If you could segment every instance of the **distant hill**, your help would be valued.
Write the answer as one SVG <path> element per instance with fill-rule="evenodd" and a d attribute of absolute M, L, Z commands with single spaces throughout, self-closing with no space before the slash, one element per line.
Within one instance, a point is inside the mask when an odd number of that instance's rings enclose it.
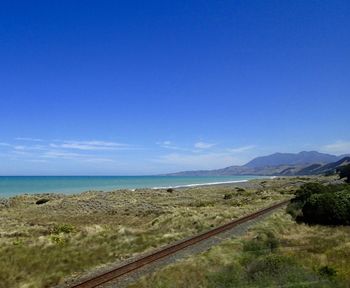
<path fill-rule="evenodd" d="M 270 155 L 256 158 L 242 166 L 230 166 L 225 168 L 213 170 L 208 170 L 186 171 L 168 174 L 165 175 L 170 176 L 219 176 L 242 175 L 264 175 L 268 176 L 275 175 L 277 176 L 306 175 L 329 173 L 333 172 L 338 166 L 349 164 L 350 162 L 350 156 L 346 155 L 338 156 L 316 152 L 317 151 L 305 151 L 298 153 L 277 153 Z"/>
<path fill-rule="evenodd" d="M 334 173 L 338 167 L 340 167 L 344 165 L 350 164 L 350 157 L 348 156 L 345 157 L 335 162 L 330 163 L 323 165 L 318 165 L 316 164 L 308 166 L 298 171 L 298 174 L 303 175 L 319 174 L 330 173 Z"/>
<path fill-rule="evenodd" d="M 337 156 L 328 154 L 320 153 L 316 151 L 304 151 L 296 154 L 294 153 L 277 153 L 266 156 L 258 157 L 252 160 L 243 166 L 251 168 L 257 168 L 269 166 L 290 165 L 303 165 L 307 164 L 316 163 L 322 164 L 327 163 L 338 161 L 340 158 Z"/>

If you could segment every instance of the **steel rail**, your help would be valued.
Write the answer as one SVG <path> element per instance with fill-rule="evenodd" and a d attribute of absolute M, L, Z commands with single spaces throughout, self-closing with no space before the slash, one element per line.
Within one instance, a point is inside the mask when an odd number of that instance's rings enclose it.
<path fill-rule="evenodd" d="M 168 246 L 143 257 L 99 275 L 92 277 L 77 284 L 73 284 L 70 288 L 94 288 L 111 281 L 115 280 L 120 277 L 136 270 L 146 265 L 166 257 L 186 248 L 209 238 L 231 229 L 241 224 L 254 219 L 258 217 L 283 206 L 287 204 L 290 200 L 286 200 L 265 208 L 253 213 L 232 221 L 228 223 L 179 242 Z"/>

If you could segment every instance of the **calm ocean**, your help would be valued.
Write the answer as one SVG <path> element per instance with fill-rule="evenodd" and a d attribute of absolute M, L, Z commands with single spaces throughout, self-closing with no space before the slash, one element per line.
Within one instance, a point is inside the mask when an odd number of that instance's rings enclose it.
<path fill-rule="evenodd" d="M 263 177 L 255 176 L 237 176 L 193 177 L 159 176 L 0 176 L 0 197 L 9 197 L 26 193 L 30 194 L 41 193 L 66 193 L 66 194 L 82 192 L 90 190 L 98 190 L 109 191 L 117 189 L 155 188 L 166 187 L 186 187 L 204 185 L 204 184 L 211 185 L 223 183 L 240 182 Z"/>

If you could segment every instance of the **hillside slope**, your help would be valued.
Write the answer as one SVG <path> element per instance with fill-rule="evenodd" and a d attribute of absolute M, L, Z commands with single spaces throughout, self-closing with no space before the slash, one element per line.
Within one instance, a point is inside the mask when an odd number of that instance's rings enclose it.
<path fill-rule="evenodd" d="M 322 153 L 315 151 L 303 151 L 299 153 L 276 153 L 269 155 L 255 158 L 243 166 L 251 168 L 257 168 L 269 166 L 290 165 L 302 165 L 315 163 L 319 163 L 321 164 L 333 162 L 340 160 L 338 156 Z"/>
<path fill-rule="evenodd" d="M 256 158 L 242 166 L 230 166 L 225 168 L 212 170 L 205 170 L 185 171 L 174 173 L 166 174 L 166 176 L 219 176 L 242 175 L 256 175 L 277 176 L 310 175 L 314 175 L 334 172 L 337 167 L 348 164 L 350 163 L 350 156 L 346 156 L 344 157 L 310 151 L 311 152 L 301 152 L 297 154 L 287 153 L 277 153 L 270 155 Z M 334 161 L 328 161 L 332 159 L 337 159 Z"/>

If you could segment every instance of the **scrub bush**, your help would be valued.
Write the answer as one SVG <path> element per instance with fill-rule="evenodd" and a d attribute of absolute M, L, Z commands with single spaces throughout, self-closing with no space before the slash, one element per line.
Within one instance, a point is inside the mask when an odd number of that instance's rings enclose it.
<path fill-rule="evenodd" d="M 302 221 L 311 224 L 338 225 L 350 225 L 350 185 L 345 184 L 331 185 L 326 186 L 318 183 L 307 183 L 300 187 L 296 192 L 296 196 L 287 207 L 287 211 L 292 217 L 298 221 Z"/>
<path fill-rule="evenodd" d="M 43 198 L 38 200 L 37 199 L 36 204 L 39 205 L 44 204 L 48 202 L 49 200 L 50 199 Z"/>
<path fill-rule="evenodd" d="M 72 225 L 68 224 L 57 224 L 53 227 L 52 232 L 52 234 L 58 234 L 63 233 L 68 234 L 74 231 L 75 229 L 76 228 Z"/>
<path fill-rule="evenodd" d="M 304 221 L 311 224 L 341 225 L 350 225 L 350 194 L 347 190 L 333 193 L 315 194 L 310 197 L 306 202 L 302 209 Z"/>

